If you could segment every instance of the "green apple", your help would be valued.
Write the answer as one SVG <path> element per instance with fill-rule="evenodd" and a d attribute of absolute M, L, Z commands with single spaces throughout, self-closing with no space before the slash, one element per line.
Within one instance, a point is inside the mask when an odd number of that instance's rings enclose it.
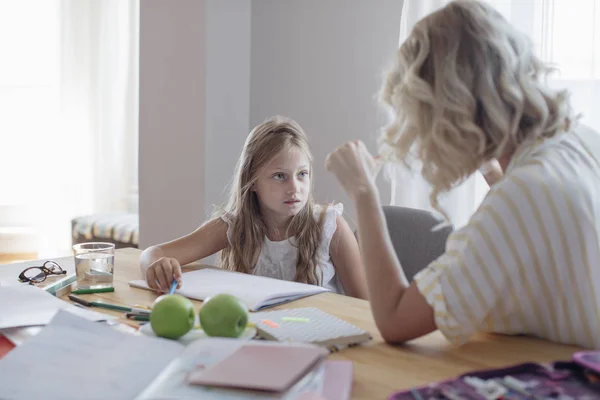
<path fill-rule="evenodd" d="M 172 339 L 176 339 L 188 333 L 193 328 L 195 320 L 195 312 L 193 304 L 189 299 L 177 294 L 167 294 L 161 296 L 156 299 L 153 305 L 150 317 L 150 323 L 153 330 L 156 335 L 165 338 Z"/>
<path fill-rule="evenodd" d="M 248 322 L 248 308 L 237 298 L 228 294 L 219 294 L 204 301 L 199 312 L 200 325 L 206 335 L 211 336 L 237 338 L 243 333 L 247 326 Z"/>

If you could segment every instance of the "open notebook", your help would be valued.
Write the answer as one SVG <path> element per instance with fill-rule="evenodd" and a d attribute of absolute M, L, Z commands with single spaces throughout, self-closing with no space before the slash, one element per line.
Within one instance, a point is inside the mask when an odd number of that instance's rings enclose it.
<path fill-rule="evenodd" d="M 257 311 L 269 307 L 284 303 L 308 296 L 328 291 L 328 289 L 319 286 L 268 278 L 260 276 L 239 273 L 211 268 L 182 273 L 183 286 L 175 292 L 191 299 L 202 300 L 221 293 L 227 293 L 237 297 L 252 311 Z M 129 282 L 130 286 L 146 289 L 150 289 L 144 279 Z"/>
<path fill-rule="evenodd" d="M 255 324 L 260 337 L 269 340 L 300 343 L 310 343 L 325 347 L 332 351 L 336 351 L 346 347 L 360 344 L 371 339 L 370 333 L 346 321 L 313 307 L 304 307 L 254 313 L 250 315 L 250 322 Z"/>

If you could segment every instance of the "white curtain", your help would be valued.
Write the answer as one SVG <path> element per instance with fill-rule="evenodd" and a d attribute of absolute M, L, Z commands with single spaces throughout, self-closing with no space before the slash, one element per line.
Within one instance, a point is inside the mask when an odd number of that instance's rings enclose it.
<path fill-rule="evenodd" d="M 557 67 L 560 71 L 548 78 L 548 84 L 555 89 L 566 88 L 572 92 L 572 103 L 575 110 L 582 114 L 582 121 L 600 131 L 600 114 L 597 110 L 600 104 L 600 0 L 487 0 L 512 23 L 533 40 L 537 53 L 544 61 Z M 431 188 L 418 173 L 419 169 L 416 165 L 409 172 L 401 165 L 386 165 L 385 173 L 392 186 L 391 204 L 431 210 L 428 197 Z M 482 200 L 488 188 L 483 178 L 477 173 L 441 199 L 441 205 L 449 215 L 452 222 L 458 227 L 465 224 Z M 404 0 L 400 26 L 400 44 L 406 39 L 415 23 L 423 17 L 447 4 L 450 0 Z"/>
<path fill-rule="evenodd" d="M 52 131 L 45 171 L 46 180 L 38 182 L 43 196 L 37 205 L 40 234 L 40 257 L 63 254 L 70 249 L 71 235 L 70 222 L 73 217 L 99 212 L 136 210 L 137 201 L 129 201 L 137 192 L 138 94 L 139 0 L 59 0 L 57 9 L 59 22 L 58 51 L 57 125 Z"/>

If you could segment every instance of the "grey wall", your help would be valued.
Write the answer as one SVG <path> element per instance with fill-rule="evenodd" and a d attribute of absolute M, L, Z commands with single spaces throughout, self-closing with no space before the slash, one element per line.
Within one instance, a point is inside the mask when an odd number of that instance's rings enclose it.
<path fill-rule="evenodd" d="M 296 120 L 307 131 L 314 157 L 315 197 L 320 201 L 341 201 L 345 203 L 349 218 L 353 220 L 354 212 L 349 201 L 336 181 L 324 168 L 326 154 L 347 140 L 362 139 L 372 151 L 376 150 L 376 137 L 385 120 L 375 100 L 383 71 L 398 46 L 399 29 L 402 0 L 365 1 L 361 0 L 254 0 L 252 10 L 252 49 L 250 109 L 250 125 L 254 126 L 268 116 L 275 114 L 283 114 Z M 382 199 L 389 198 L 389 185 L 381 182 Z"/>
<path fill-rule="evenodd" d="M 251 10 L 252 2 L 247 0 L 206 0 L 206 114 L 205 129 L 206 135 L 205 146 L 205 211 L 209 215 L 213 205 L 223 203 L 227 198 L 226 186 L 231 180 L 237 160 L 246 137 L 250 130 L 250 82 L 251 70 L 250 66 L 251 44 Z"/>
<path fill-rule="evenodd" d="M 245 138 L 251 128 L 269 116 L 282 114 L 297 120 L 308 133 L 315 160 L 315 194 L 318 201 L 341 201 L 346 204 L 349 220 L 355 217 L 349 201 L 337 183 L 323 168 L 326 154 L 346 140 L 361 139 L 374 151 L 376 136 L 385 119 L 375 100 L 383 71 L 397 47 L 402 0 L 179 0 L 173 3 L 160 0 L 145 0 L 141 2 L 140 87 L 140 247 L 172 239 L 193 230 L 204 220 L 212 205 L 226 200 L 225 187 L 230 181 Z M 381 182 L 382 200 L 389 197 L 389 185 Z"/>
<path fill-rule="evenodd" d="M 140 246 L 143 247 L 175 238 L 195 228 L 204 217 L 204 198 L 205 188 L 204 175 L 205 45 L 205 9 L 203 1 L 189 0 L 178 0 L 174 2 L 159 0 L 145 0 L 140 3 L 140 86 L 139 113 L 139 186 Z"/>

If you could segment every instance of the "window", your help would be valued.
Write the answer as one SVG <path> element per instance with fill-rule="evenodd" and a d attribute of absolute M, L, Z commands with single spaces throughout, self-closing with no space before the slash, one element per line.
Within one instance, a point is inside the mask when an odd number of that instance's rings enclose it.
<path fill-rule="evenodd" d="M 0 51 L 3 57 L 0 72 L 0 227 L 9 225 L 16 232 L 28 224 L 37 231 L 40 241 L 37 250 L 40 257 L 53 257 L 70 253 L 71 235 L 71 219 L 77 216 L 108 211 L 135 211 L 138 201 L 129 201 L 137 196 L 137 153 L 139 13 L 139 0 L 0 0 Z M 25 210 L 19 218 L 1 211 L 9 206 L 13 209 Z"/>
<path fill-rule="evenodd" d="M 573 109 L 582 116 L 581 122 L 600 132 L 600 115 L 597 111 L 600 100 L 600 0 L 486 0 L 505 16 L 518 29 L 530 37 L 540 58 L 558 69 L 557 73 L 550 75 L 547 82 L 553 89 L 566 89 L 570 90 Z M 478 206 L 488 190 L 487 183 L 476 173 L 464 183 L 440 199 L 443 207 L 457 227 L 464 225 Z M 400 166 L 386 166 L 388 177 L 392 180 L 396 179 L 403 184 L 392 185 L 392 205 L 431 209 L 428 199 L 430 187 L 419 174 L 410 174 Z M 405 0 L 400 29 L 400 43 L 405 39 L 413 25 L 424 16 L 447 4 L 450 0 Z"/>

